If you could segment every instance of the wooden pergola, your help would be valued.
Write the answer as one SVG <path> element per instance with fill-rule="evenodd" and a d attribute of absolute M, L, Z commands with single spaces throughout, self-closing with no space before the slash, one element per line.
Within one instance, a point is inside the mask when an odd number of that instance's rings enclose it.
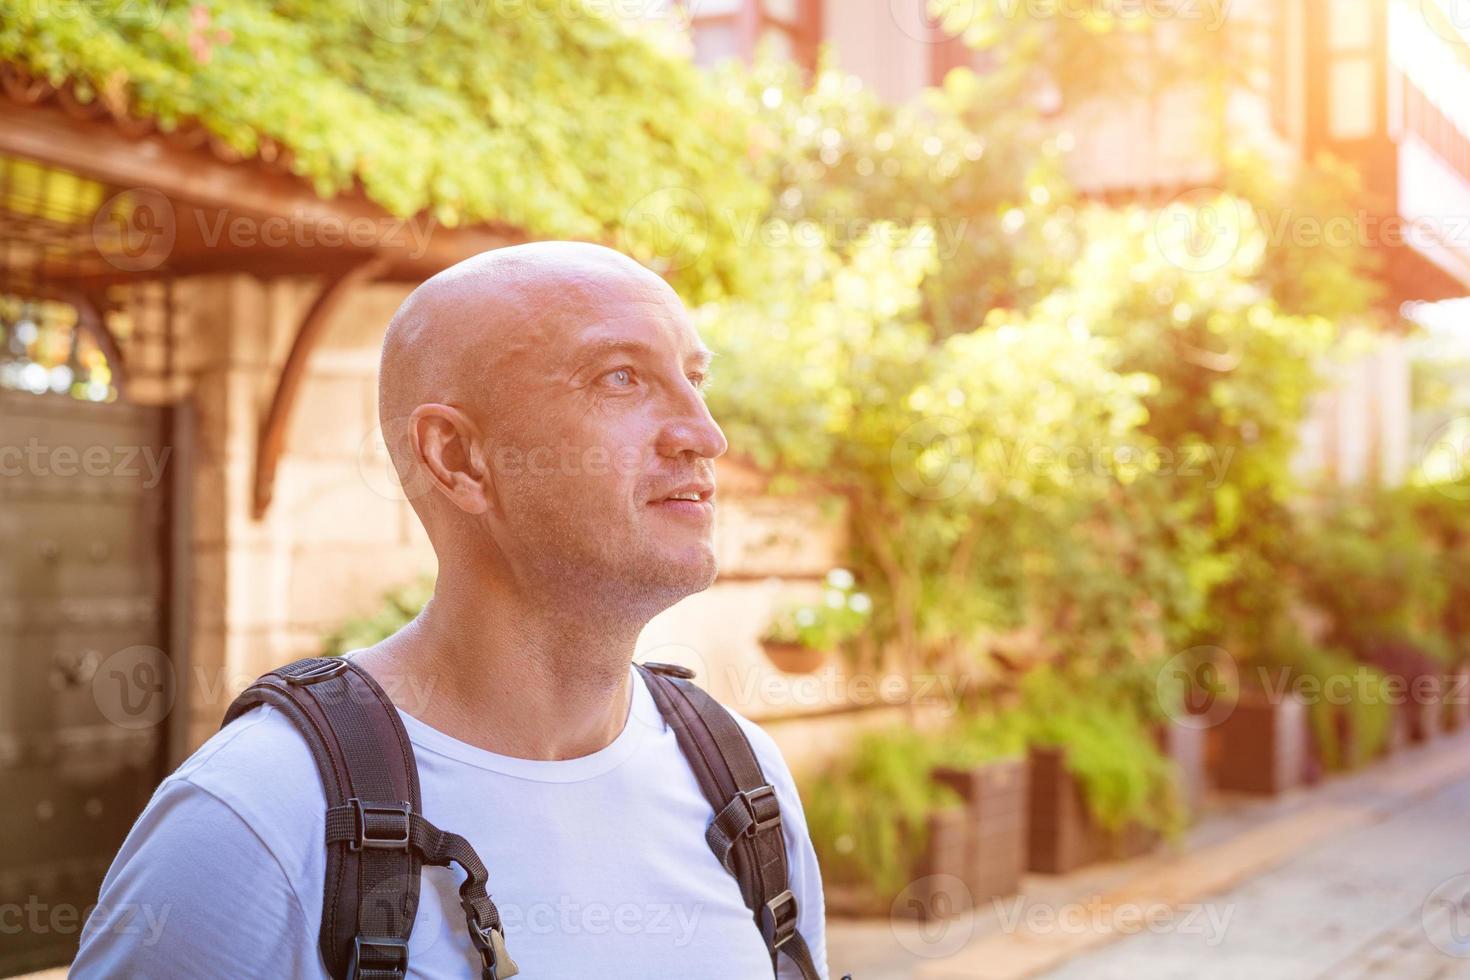
<path fill-rule="evenodd" d="M 520 229 L 491 223 L 455 228 L 439 226 L 426 215 L 400 220 L 357 191 L 326 200 L 292 171 L 290 150 L 266 139 L 256 157 L 247 160 L 197 124 L 162 133 L 153 122 L 109 109 L 101 100 L 79 101 L 68 84 L 58 88 L 8 63 L 0 68 L 0 157 L 29 161 L 105 185 L 104 201 L 92 215 L 80 215 L 8 272 L 77 306 L 82 322 L 95 334 L 110 358 L 123 368 L 121 344 L 108 331 L 99 298 L 110 285 L 222 272 L 245 273 L 264 278 L 313 274 L 321 280 L 316 295 L 294 330 L 292 345 L 260 423 L 255 472 L 253 510 L 258 519 L 268 510 L 287 427 L 311 356 L 335 310 L 354 287 L 375 281 L 417 282 L 458 261 L 485 250 L 526 240 Z M 126 226 L 129 214 L 145 219 L 137 234 L 160 236 L 163 244 L 141 254 L 107 247 L 119 220 Z M 24 235 L 24 215 L 10 214 L 0 186 L 0 235 Z M 231 234 L 243 221 L 249 236 Z"/>

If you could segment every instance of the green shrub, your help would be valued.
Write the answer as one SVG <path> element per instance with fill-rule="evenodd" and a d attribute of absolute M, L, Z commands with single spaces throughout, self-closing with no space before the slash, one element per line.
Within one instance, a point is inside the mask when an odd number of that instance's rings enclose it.
<path fill-rule="evenodd" d="M 1384 675 L 1369 665 L 1357 662 L 1346 651 L 1323 649 L 1303 643 L 1279 653 L 1277 659 L 1286 669 L 1286 679 L 1294 686 L 1310 678 L 1308 705 L 1309 718 L 1326 770 L 1337 771 L 1360 767 L 1377 756 L 1385 744 L 1397 706 L 1391 702 Z M 1339 727 L 1344 721 L 1350 736 L 1348 745 L 1343 746 Z"/>
<path fill-rule="evenodd" d="M 864 734 L 832 770 L 808 784 L 804 805 L 808 826 L 825 878 L 835 884 L 865 886 L 885 900 L 893 898 L 909 882 L 928 842 L 928 816 L 938 808 L 960 804 L 955 791 L 934 781 L 930 775 L 938 757 L 939 742 L 932 736 L 901 727 Z"/>
<path fill-rule="evenodd" d="M 928 843 L 928 817 L 937 810 L 962 803 L 956 792 L 931 778 L 936 766 L 968 768 L 1024 754 L 1024 732 L 1016 712 L 988 712 L 959 717 L 938 730 L 921 732 L 901 725 L 864 734 L 826 773 L 803 787 L 808 827 L 826 878 L 832 883 L 866 888 L 884 901 L 890 901 L 910 881 Z"/>
<path fill-rule="evenodd" d="M 392 634 L 412 620 L 432 596 L 435 580 L 433 576 L 426 575 L 389 591 L 382 597 L 379 609 L 370 615 L 351 618 L 336 630 L 323 637 L 321 656 L 339 656 L 350 651 L 371 646 Z"/>
<path fill-rule="evenodd" d="M 1026 709 L 1020 716 L 1029 744 L 1065 748 L 1067 769 L 1079 780 L 1090 811 L 1104 829 L 1115 831 L 1134 821 L 1174 839 L 1184 830 L 1186 818 L 1176 767 L 1159 749 L 1150 732 L 1150 721 L 1142 716 L 1134 704 L 1108 696 L 1110 686 L 1074 676 L 1049 666 L 1032 671 L 1020 683 Z"/>

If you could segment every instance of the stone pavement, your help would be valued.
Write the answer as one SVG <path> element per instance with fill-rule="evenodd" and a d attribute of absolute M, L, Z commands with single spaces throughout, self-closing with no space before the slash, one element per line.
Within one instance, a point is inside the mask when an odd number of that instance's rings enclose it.
<path fill-rule="evenodd" d="M 827 939 L 835 976 L 849 969 L 857 980 L 998 980 L 1033 976 L 1056 980 L 1285 980 L 1470 979 L 1470 736 L 1458 734 L 1358 773 L 1270 800 L 1223 797 L 1190 834 L 1181 851 L 1095 867 L 1067 876 L 1027 876 L 1023 896 L 993 903 L 974 915 L 938 924 L 832 921 Z"/>

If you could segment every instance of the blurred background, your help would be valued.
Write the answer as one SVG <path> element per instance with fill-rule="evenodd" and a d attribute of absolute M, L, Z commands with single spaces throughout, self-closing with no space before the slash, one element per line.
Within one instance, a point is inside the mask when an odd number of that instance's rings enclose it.
<path fill-rule="evenodd" d="M 388 462 L 374 403 L 378 348 L 392 310 L 427 275 L 483 249 L 544 237 L 601 241 L 635 256 L 676 286 L 717 357 L 708 400 L 732 447 L 718 463 L 720 579 L 650 623 L 637 658 L 679 662 L 778 740 L 796 774 L 825 881 L 833 973 L 876 978 L 1470 977 L 1470 301 L 1470 4 L 1451 0 L 9 0 L 0 11 L 0 580 L 0 975 L 65 966 L 115 850 L 158 782 L 215 731 L 233 695 L 272 665 L 370 644 L 412 617 L 432 588 L 434 558 Z"/>

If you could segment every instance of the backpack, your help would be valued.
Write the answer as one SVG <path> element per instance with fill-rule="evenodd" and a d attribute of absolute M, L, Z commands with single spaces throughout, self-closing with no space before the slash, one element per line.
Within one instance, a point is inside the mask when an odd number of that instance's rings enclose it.
<path fill-rule="evenodd" d="M 465 837 L 438 829 L 422 814 L 418 773 L 412 746 L 391 699 L 364 669 L 343 658 L 312 656 L 262 674 L 230 704 L 221 728 L 261 703 L 273 705 L 299 729 L 314 757 L 326 795 L 326 869 L 318 949 L 331 976 L 340 980 L 399 980 L 406 976 L 409 940 L 417 909 L 422 865 L 459 865 L 466 877 L 458 890 L 470 940 L 482 959 L 481 980 L 505 980 L 519 971 L 508 952 L 499 914 L 487 891 L 488 871 Z M 694 672 L 674 664 L 636 664 L 716 815 L 707 826 L 706 841 L 727 870 L 738 879 L 742 896 L 771 953 L 773 975 L 782 952 L 797 965 L 804 980 L 819 980 L 808 946 L 796 929 L 797 903 L 791 891 L 778 802 L 742 730 L 731 714 L 691 681 Z"/>

